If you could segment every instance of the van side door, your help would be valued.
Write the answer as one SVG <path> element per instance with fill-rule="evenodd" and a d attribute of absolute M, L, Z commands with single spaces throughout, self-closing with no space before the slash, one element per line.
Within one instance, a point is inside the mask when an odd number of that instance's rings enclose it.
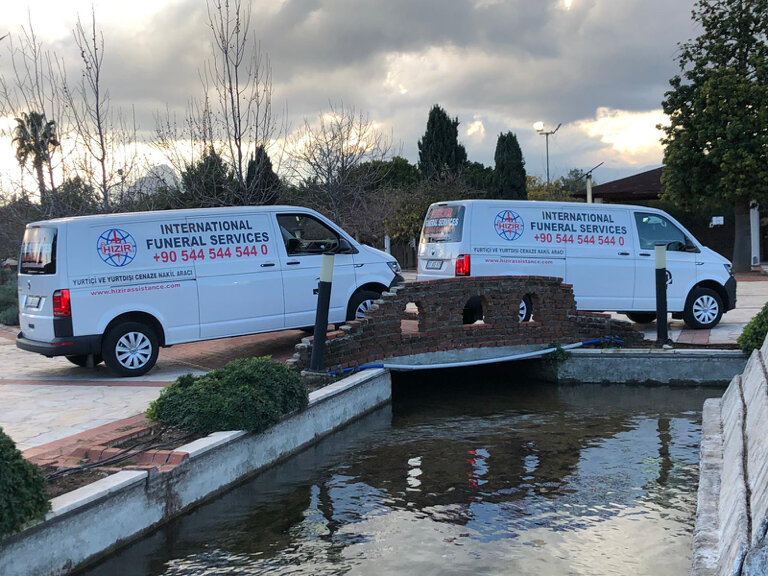
<path fill-rule="evenodd" d="M 291 328 L 314 326 L 317 304 L 317 293 L 323 252 L 334 251 L 338 249 L 340 238 L 339 232 L 319 218 L 311 214 L 299 212 L 282 212 L 277 214 L 277 225 L 282 240 L 279 244 L 280 256 L 283 263 L 284 275 L 284 283 L 283 290 L 285 302 L 286 327 Z M 329 323 L 339 323 L 345 321 L 348 301 L 356 286 L 353 255 L 349 253 L 335 253 L 329 314 Z"/>
<path fill-rule="evenodd" d="M 571 218 L 560 222 L 572 226 L 573 232 L 567 234 L 566 282 L 572 284 L 575 299 L 580 310 L 616 311 L 631 306 L 635 281 L 630 214 L 626 209 L 601 208 L 599 204 L 595 209 L 584 210 L 577 205 L 564 207 L 561 212 L 553 211 L 552 215 L 562 213 L 562 218 Z"/>
<path fill-rule="evenodd" d="M 667 307 L 670 312 L 683 311 L 688 293 L 695 284 L 697 275 L 696 262 L 699 249 L 673 221 L 658 213 L 635 211 L 634 215 L 637 237 L 636 279 L 634 303 L 632 309 L 639 311 L 652 311 L 656 309 L 655 274 L 655 246 L 662 243 L 667 246 L 666 257 L 667 279 Z"/>
<path fill-rule="evenodd" d="M 278 256 L 279 238 L 275 235 L 270 213 L 245 213 L 236 214 L 216 214 L 186 218 L 189 248 L 183 253 L 194 264 L 198 285 L 200 320 L 200 337 L 204 339 L 248 334 L 282 329 L 285 325 L 281 261 Z"/>

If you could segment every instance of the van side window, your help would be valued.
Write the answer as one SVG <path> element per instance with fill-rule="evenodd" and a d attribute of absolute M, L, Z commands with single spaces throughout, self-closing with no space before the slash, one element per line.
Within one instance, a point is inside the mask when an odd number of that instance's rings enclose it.
<path fill-rule="evenodd" d="M 669 251 L 686 251 L 686 248 L 691 246 L 691 242 L 677 226 L 661 215 L 650 213 L 635 212 L 635 216 L 640 244 L 640 248 L 644 250 L 654 250 L 657 244 L 666 244 Z"/>
<path fill-rule="evenodd" d="M 339 235 L 324 223 L 309 215 L 303 214 L 278 214 L 277 219 L 280 230 L 288 255 L 302 255 L 319 254 L 335 250 L 339 245 Z"/>

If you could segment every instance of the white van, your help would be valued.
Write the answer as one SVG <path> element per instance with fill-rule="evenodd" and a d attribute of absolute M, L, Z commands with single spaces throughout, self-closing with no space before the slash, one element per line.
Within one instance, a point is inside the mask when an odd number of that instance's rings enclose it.
<path fill-rule="evenodd" d="M 532 275 L 558 277 L 572 285 L 578 309 L 593 311 L 620 311 L 636 322 L 650 322 L 656 318 L 654 250 L 658 243 L 667 244 L 667 305 L 674 318 L 683 318 L 691 328 L 711 328 L 719 322 L 723 313 L 734 308 L 736 301 L 736 283 L 728 260 L 701 244 L 679 223 L 663 211 L 639 206 L 552 202 L 491 200 L 471 200 L 439 203 L 430 205 L 423 225 L 418 252 L 418 278 L 422 280 L 460 276 Z M 526 297 L 520 305 L 521 321 L 531 316 L 531 300 Z"/>
<path fill-rule="evenodd" d="M 305 208 L 284 206 L 176 210 L 74 217 L 31 223 L 26 228 L 19 259 L 18 289 L 21 331 L 16 341 L 19 348 L 49 356 L 65 356 L 77 366 L 105 361 L 108 367 L 124 377 L 145 374 L 156 363 L 159 346 L 286 329 L 314 326 L 321 255 L 325 252 L 335 253 L 329 323 L 340 323 L 360 316 L 381 293 L 402 279 L 397 261 L 387 253 L 360 244 L 322 215 Z"/>

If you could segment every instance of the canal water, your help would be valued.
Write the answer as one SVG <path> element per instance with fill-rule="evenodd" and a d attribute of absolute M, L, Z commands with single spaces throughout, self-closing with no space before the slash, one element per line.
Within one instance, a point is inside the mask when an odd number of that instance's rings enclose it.
<path fill-rule="evenodd" d="M 376 411 L 306 451 L 143 538 L 84 573 L 90 575 L 228 575 L 237 574 L 342 575 L 412 574 L 429 575 L 507 574 L 564 575 L 679 575 L 689 572 L 698 478 L 698 454 L 703 400 L 723 392 L 713 388 L 638 387 L 619 385 L 558 386 L 533 382 L 515 382 L 472 371 L 398 377 L 392 405 Z"/>

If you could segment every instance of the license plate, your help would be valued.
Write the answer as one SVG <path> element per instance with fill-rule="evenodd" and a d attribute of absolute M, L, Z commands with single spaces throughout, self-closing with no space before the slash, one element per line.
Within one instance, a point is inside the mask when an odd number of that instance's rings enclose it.
<path fill-rule="evenodd" d="M 433 270 L 438 270 L 442 268 L 443 262 L 442 260 L 428 260 L 426 264 L 426 269 Z"/>
<path fill-rule="evenodd" d="M 27 296 L 25 303 L 26 308 L 38 308 L 40 304 L 40 296 Z"/>

